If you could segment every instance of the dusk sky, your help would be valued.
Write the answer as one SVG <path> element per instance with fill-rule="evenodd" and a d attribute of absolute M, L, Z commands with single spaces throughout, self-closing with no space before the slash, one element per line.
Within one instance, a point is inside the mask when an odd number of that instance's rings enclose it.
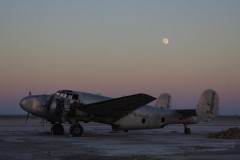
<path fill-rule="evenodd" d="M 165 92 L 172 94 L 173 109 L 184 109 L 195 108 L 202 91 L 210 88 L 216 90 L 220 98 L 220 114 L 240 115 L 240 0 L 170 0 L 166 1 L 154 0 L 90 0 L 80 1 L 43 0 L 39 1 L 31 0 L 0 0 L 0 114 L 26 114 L 18 105 L 20 99 L 28 95 L 29 90 L 34 94 L 51 94 L 58 90 L 69 89 L 94 93 L 101 93 L 106 96 L 115 97 L 138 93 L 146 93 L 156 97 Z M 169 45 L 163 45 L 163 38 L 169 38 Z"/>

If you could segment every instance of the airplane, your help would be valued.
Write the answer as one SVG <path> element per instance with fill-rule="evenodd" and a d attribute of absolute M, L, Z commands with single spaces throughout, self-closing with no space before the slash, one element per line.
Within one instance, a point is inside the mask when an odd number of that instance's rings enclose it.
<path fill-rule="evenodd" d="M 199 120 L 208 122 L 214 119 L 218 116 L 219 108 L 219 98 L 217 93 L 211 89 L 207 89 L 202 93 L 195 109 L 171 109 L 171 95 L 167 93 L 161 94 L 157 100 L 155 106 L 146 105 L 157 99 L 147 94 L 141 93 L 116 98 L 112 98 L 100 95 L 70 90 L 60 90 L 51 95 L 41 94 L 43 95 L 31 95 L 31 92 L 19 102 L 20 107 L 27 112 L 26 123 L 30 112 L 33 115 L 38 116 L 52 123 L 51 132 L 52 135 L 64 135 L 64 130 L 63 123 L 67 122 L 71 125 L 69 131 L 71 136 L 83 136 L 84 130 L 80 122 L 97 122 L 111 125 L 114 132 L 121 131 L 149 129 L 154 129 L 163 128 L 170 124 L 184 124 L 184 134 L 190 134 L 191 130 L 186 126 L 189 124 L 195 124 L 199 122 Z"/>

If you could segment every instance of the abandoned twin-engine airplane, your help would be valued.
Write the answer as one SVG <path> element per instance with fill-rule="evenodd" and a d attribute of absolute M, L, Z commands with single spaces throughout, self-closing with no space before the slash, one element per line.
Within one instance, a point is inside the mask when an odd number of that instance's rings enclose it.
<path fill-rule="evenodd" d="M 124 96 L 119 98 L 111 98 L 95 94 L 66 90 L 61 90 L 51 95 L 30 95 L 24 98 L 20 102 L 20 106 L 27 112 L 45 119 L 53 124 L 51 131 L 51 135 L 60 135 L 64 134 L 64 130 L 62 123 L 68 122 L 71 124 L 70 129 L 70 134 L 73 136 L 83 136 L 83 128 L 79 122 L 88 122 L 93 121 L 111 125 L 113 131 L 118 131 L 122 130 L 127 132 L 129 130 L 151 129 L 162 128 L 169 124 L 183 124 L 185 128 L 184 130 L 185 134 L 190 134 L 191 130 L 187 126 L 187 124 L 194 124 L 201 120 L 207 122 L 217 117 L 219 109 L 219 100 L 218 95 L 215 91 L 208 89 L 203 92 L 197 104 L 196 109 L 186 109 L 176 110 L 170 109 L 171 96 L 167 93 L 160 95 L 155 106 L 145 105 L 157 99 L 149 95 L 140 93 L 128 96 Z"/>

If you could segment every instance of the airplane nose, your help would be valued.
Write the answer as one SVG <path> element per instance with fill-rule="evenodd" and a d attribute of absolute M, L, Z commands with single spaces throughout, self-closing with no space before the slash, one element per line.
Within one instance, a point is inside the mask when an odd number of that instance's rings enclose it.
<path fill-rule="evenodd" d="M 22 99 L 19 103 L 19 105 L 23 108 L 24 107 L 26 103 L 25 99 Z"/>
<path fill-rule="evenodd" d="M 24 98 L 21 100 L 20 100 L 19 104 L 22 109 L 25 109 L 26 107 L 26 99 Z"/>

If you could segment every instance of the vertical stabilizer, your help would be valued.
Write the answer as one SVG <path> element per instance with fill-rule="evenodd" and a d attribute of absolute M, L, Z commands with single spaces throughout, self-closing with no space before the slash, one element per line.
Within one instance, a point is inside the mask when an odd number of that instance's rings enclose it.
<path fill-rule="evenodd" d="M 196 108 L 196 112 L 200 120 L 207 122 L 208 122 L 214 119 L 218 116 L 219 110 L 219 99 L 218 95 L 214 90 L 208 89 L 203 92 L 199 100 Z"/>
<path fill-rule="evenodd" d="M 164 93 L 162 94 L 161 94 L 157 100 L 157 101 L 155 105 L 157 107 L 166 109 L 170 109 L 171 107 L 171 95 L 168 93 Z"/>

